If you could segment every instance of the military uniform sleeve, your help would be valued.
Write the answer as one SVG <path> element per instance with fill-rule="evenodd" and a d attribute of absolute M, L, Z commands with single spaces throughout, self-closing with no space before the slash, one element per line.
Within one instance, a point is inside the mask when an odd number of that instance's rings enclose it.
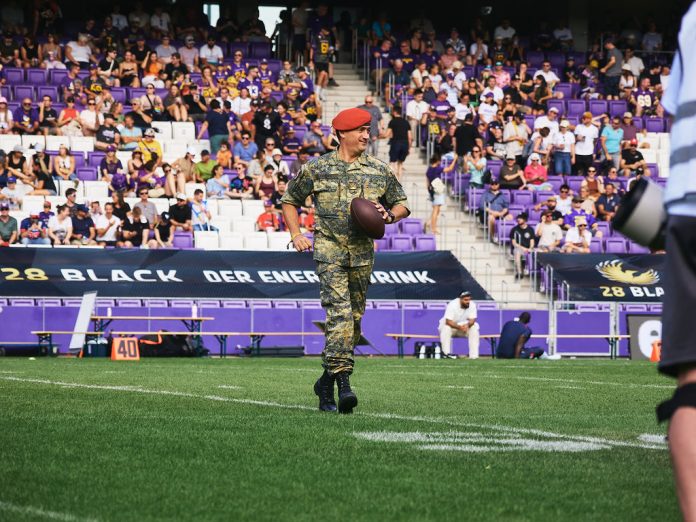
<path fill-rule="evenodd" d="M 389 172 L 387 179 L 385 192 L 383 198 L 388 208 L 392 208 L 396 205 L 401 205 L 410 211 L 410 209 L 404 189 L 393 173 Z"/>
<path fill-rule="evenodd" d="M 304 205 L 306 199 L 314 190 L 312 177 L 306 164 L 302 168 L 296 177 L 289 182 L 286 192 L 281 199 L 281 203 L 287 203 L 298 207 Z"/>

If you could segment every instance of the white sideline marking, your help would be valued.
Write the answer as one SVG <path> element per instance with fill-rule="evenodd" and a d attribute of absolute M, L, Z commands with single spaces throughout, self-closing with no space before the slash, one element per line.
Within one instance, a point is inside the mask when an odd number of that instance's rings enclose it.
<path fill-rule="evenodd" d="M 474 387 L 472 386 L 466 386 L 452 385 L 449 385 L 445 386 L 445 388 L 450 389 L 469 390 L 474 389 Z"/>
<path fill-rule="evenodd" d="M 559 389 L 564 389 L 579 390 L 584 389 L 583 387 L 575 386 L 557 385 L 559 386 L 554 386 L 554 388 Z"/>
<path fill-rule="evenodd" d="M 645 433 L 647 434 L 642 434 L 638 436 L 638 440 L 648 443 L 655 443 L 657 444 L 662 443 L 662 444 L 666 443 L 666 439 L 665 435 L 661 434 L 649 434 Z"/>
<path fill-rule="evenodd" d="M 624 447 L 644 449 L 666 449 L 666 444 L 612 440 L 598 437 L 560 434 L 537 429 L 521 428 L 491 424 L 481 424 L 471 423 L 439 417 L 410 416 L 391 413 L 369 412 L 356 412 L 355 415 L 386 420 L 399 420 L 444 425 L 453 427 L 491 430 L 503 432 L 510 436 L 528 435 L 608 445 L 614 447 Z M 276 408 L 317 412 L 317 408 L 298 404 L 287 404 L 270 401 L 243 399 L 165 390 L 154 390 L 131 386 L 98 385 L 46 380 L 46 379 L 16 377 L 12 376 L 0 376 L 0 380 L 84 389 L 138 393 L 199 399 Z"/>
<path fill-rule="evenodd" d="M 0 511 L 5 511 L 12 512 L 24 515 L 28 515 L 66 522 L 96 522 L 96 519 L 78 517 L 71 514 L 45 510 L 44 509 L 32 506 L 22 506 L 3 501 L 0 501 Z"/>
<path fill-rule="evenodd" d="M 575 380 L 559 378 L 534 377 L 530 376 L 502 376 L 490 374 L 487 377 L 499 379 L 512 379 L 537 381 L 556 382 L 580 384 L 606 385 L 611 386 L 617 386 L 629 388 L 647 388 L 670 389 L 675 389 L 674 385 L 645 384 L 613 382 L 605 381 L 591 381 Z"/>
<path fill-rule="evenodd" d="M 243 388 L 241 386 L 231 385 L 218 385 L 218 388 L 223 389 L 235 390 L 239 390 Z"/>

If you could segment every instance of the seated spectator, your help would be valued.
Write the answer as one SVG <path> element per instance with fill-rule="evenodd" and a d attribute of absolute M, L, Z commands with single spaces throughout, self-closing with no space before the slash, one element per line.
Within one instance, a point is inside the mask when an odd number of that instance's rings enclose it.
<path fill-rule="evenodd" d="M 171 226 L 169 213 L 165 211 L 160 214 L 158 223 L 154 230 L 156 243 L 158 248 L 171 248 L 172 246 L 173 236 Z"/>
<path fill-rule="evenodd" d="M 590 246 L 592 239 L 592 234 L 589 232 L 588 227 L 587 220 L 581 216 L 577 216 L 574 222 L 574 225 L 570 227 L 566 235 L 564 245 L 561 250 L 564 253 L 590 253 Z"/>
<path fill-rule="evenodd" d="M 277 189 L 277 179 L 274 173 L 274 167 L 268 163 L 264 168 L 262 176 L 258 177 L 255 182 L 254 191 L 256 198 L 264 200 L 269 199 Z"/>
<path fill-rule="evenodd" d="M 5 167 L 8 175 L 24 182 L 29 182 L 32 168 L 24 155 L 24 148 L 20 145 L 15 145 L 10 153 L 5 157 Z"/>
<path fill-rule="evenodd" d="M 620 195 L 616 193 L 614 184 L 610 182 L 607 182 L 604 187 L 605 192 L 599 196 L 596 204 L 598 216 L 599 219 L 603 221 L 611 221 L 615 215 L 617 211 L 621 201 Z"/>
<path fill-rule="evenodd" d="M 507 196 L 500 191 L 500 183 L 498 179 L 492 179 L 489 190 L 485 192 L 480 202 L 479 211 L 482 218 L 487 217 L 489 239 L 494 237 L 496 223 L 499 219 L 504 220 L 510 220 L 512 218 L 508 211 L 509 203 Z"/>
<path fill-rule="evenodd" d="M 637 148 L 637 141 L 634 137 L 629 143 L 629 147 L 625 149 L 621 152 L 620 168 L 624 177 L 641 175 L 650 176 L 650 171 L 647 167 L 647 164 L 641 152 Z"/>
<path fill-rule="evenodd" d="M 491 129 L 489 138 L 486 145 L 486 154 L 489 159 L 501 160 L 504 161 L 507 155 L 507 151 L 503 136 L 503 131 L 501 127 L 496 126 Z"/>
<path fill-rule="evenodd" d="M 48 222 L 47 233 L 54 245 L 69 245 L 72 234 L 72 220 L 70 216 L 71 209 L 66 205 L 57 207 L 57 214 L 51 217 Z"/>
<path fill-rule="evenodd" d="M 88 137 L 95 137 L 98 130 L 104 121 L 103 115 L 97 111 L 96 104 L 96 100 L 92 99 L 87 101 L 87 107 L 79 113 L 79 121 L 81 126 L 82 134 Z"/>
<path fill-rule="evenodd" d="M 141 214 L 141 210 L 136 207 L 129 213 L 121 225 L 121 233 L 122 239 L 117 246 L 125 248 L 157 248 L 157 243 L 154 239 L 149 241 L 149 235 L 150 227 L 146 218 Z"/>
<path fill-rule="evenodd" d="M 241 141 L 236 143 L 233 149 L 235 163 L 242 163 L 247 167 L 255 157 L 259 149 L 255 142 L 251 140 L 251 133 L 247 131 L 241 131 Z"/>
<path fill-rule="evenodd" d="M 4 200 L 0 200 L 0 246 L 6 247 L 16 242 L 18 237 L 18 227 L 16 219 L 8 214 L 10 209 L 8 203 Z"/>
<path fill-rule="evenodd" d="M 205 99 L 200 95 L 197 84 L 193 83 L 182 89 L 183 101 L 190 119 L 195 122 L 204 121 L 208 109 L 205 103 Z"/>
<path fill-rule="evenodd" d="M 29 218 L 24 219 L 20 225 L 20 242 L 25 245 L 50 245 L 50 240 L 47 236 L 47 230 L 42 220 L 40 219 L 38 214 L 31 214 Z"/>
<path fill-rule="evenodd" d="M 500 186 L 505 189 L 518 190 L 527 189 L 527 180 L 524 172 L 516 161 L 516 157 L 513 155 L 506 155 L 505 162 L 501 167 L 499 174 Z"/>
<path fill-rule="evenodd" d="M 52 98 L 48 95 L 44 95 L 42 98 L 42 102 L 39 106 L 38 112 L 39 132 L 45 136 L 52 135 L 59 135 L 60 131 L 58 125 L 58 113 L 52 106 Z"/>
<path fill-rule="evenodd" d="M 192 215 L 191 208 L 184 193 L 178 193 L 176 196 L 176 204 L 170 206 L 169 211 L 172 234 L 179 229 L 186 232 L 192 232 Z"/>
<path fill-rule="evenodd" d="M 13 116 L 12 112 L 8 108 L 8 104 L 7 100 L 4 96 L 0 96 L 0 135 L 5 134 L 11 133 L 13 126 Z"/>
<path fill-rule="evenodd" d="M 173 186 L 172 181 L 168 181 L 168 185 L 173 188 L 175 187 L 174 193 L 181 192 L 185 192 L 185 184 L 199 181 L 196 171 L 196 165 L 195 161 L 196 149 L 193 147 L 188 147 L 184 156 L 174 161 L 171 166 L 172 168 L 171 178 L 173 179 Z"/>
<path fill-rule="evenodd" d="M 134 208 L 139 208 L 143 217 L 148 220 L 150 229 L 153 229 L 157 221 L 158 212 L 155 204 L 149 201 L 149 190 L 144 187 L 137 192 L 141 200 L 134 204 Z"/>
<path fill-rule="evenodd" d="M 218 164 L 213 169 L 213 176 L 207 181 L 206 186 L 207 197 L 210 199 L 222 199 L 232 196 L 229 194 L 230 182 L 229 176 L 225 174 L 222 165 Z"/>
<path fill-rule="evenodd" d="M 242 163 L 238 163 L 235 168 L 237 176 L 231 179 L 230 178 L 229 192 L 227 195 L 232 198 L 239 199 L 250 199 L 254 197 L 254 180 L 246 175 L 246 166 Z"/>
<path fill-rule="evenodd" d="M 113 214 L 113 203 L 108 202 L 104 206 L 104 214 L 95 218 L 96 237 L 95 240 L 99 246 L 107 246 L 111 247 L 116 246 L 119 238 L 119 230 L 122 220 Z"/>
<path fill-rule="evenodd" d="M 96 245 L 95 236 L 96 238 L 96 232 L 95 225 L 89 214 L 88 208 L 84 205 L 77 205 L 77 216 L 72 218 L 72 233 L 70 237 L 70 243 L 77 246 Z"/>
<path fill-rule="evenodd" d="M 538 240 L 537 245 L 537 250 L 541 252 L 551 252 L 556 251 L 559 247 L 563 238 L 563 232 L 557 221 L 559 220 L 554 218 L 554 211 L 550 210 L 547 210 L 542 213 L 542 220 L 537 226 L 535 233 Z"/>
<path fill-rule="evenodd" d="M 212 216 L 208 208 L 207 202 L 204 198 L 204 192 L 200 189 L 196 189 L 194 192 L 194 196 L 191 202 L 192 224 L 194 231 L 218 231 L 218 229 L 210 224 Z"/>
<path fill-rule="evenodd" d="M 137 148 L 142 154 L 143 162 L 147 163 L 152 160 L 154 161 L 156 166 L 161 166 L 163 155 L 162 145 L 155 139 L 156 132 L 153 128 L 149 128 L 144 131 L 142 139 L 138 143 Z"/>
<path fill-rule="evenodd" d="M 104 122 L 98 129 L 96 133 L 94 146 L 96 150 L 106 151 L 109 148 L 118 148 L 120 144 L 120 133 L 114 122 L 114 116 L 111 114 L 104 114 Z"/>
<path fill-rule="evenodd" d="M 196 163 L 195 167 L 196 179 L 198 183 L 204 183 L 212 177 L 213 169 L 217 163 L 216 161 L 212 159 L 208 150 L 201 150 L 201 156 L 200 161 Z"/>
<path fill-rule="evenodd" d="M 12 126 L 14 134 L 25 135 L 34 135 L 38 133 L 39 125 L 39 121 L 38 112 L 32 108 L 32 100 L 29 98 L 24 98 L 20 106 L 14 111 L 12 120 L 13 120 Z"/>
<path fill-rule="evenodd" d="M 179 86 L 175 84 L 171 84 L 167 95 L 163 101 L 163 105 L 168 114 L 173 121 L 181 122 L 182 121 L 188 121 L 188 113 L 180 92 Z"/>
<path fill-rule="evenodd" d="M 20 210 L 22 202 L 21 193 L 17 189 L 17 181 L 15 177 L 9 176 L 7 179 L 7 186 L 0 190 L 0 201 L 1 201 L 9 206 L 10 210 Z"/>
<path fill-rule="evenodd" d="M 524 257 L 529 253 L 533 251 L 535 246 L 535 236 L 534 232 L 527 222 L 528 216 L 527 212 L 522 212 L 517 215 L 517 225 L 511 229 L 510 237 L 513 254 L 516 273 L 516 279 L 521 279 L 524 273 L 523 271 Z"/>
<path fill-rule="evenodd" d="M 142 139 L 142 130 L 135 125 L 135 120 L 132 114 L 129 113 L 124 116 L 124 123 L 118 126 L 118 130 L 120 135 L 120 146 L 121 150 L 129 151 L 133 151 L 138 148 L 138 144 Z"/>
<path fill-rule="evenodd" d="M 580 208 L 588 214 L 590 214 L 596 218 L 597 216 L 597 212 L 595 204 L 595 200 L 590 196 L 589 191 L 587 187 L 581 187 L 580 190 L 579 195 L 583 202 Z"/>
<path fill-rule="evenodd" d="M 333 148 L 330 143 L 330 138 L 324 135 L 319 122 L 313 122 L 310 126 L 310 130 L 305 134 L 303 142 L 303 148 L 307 149 L 309 153 L 317 156 L 326 153 L 329 149 Z"/>
<path fill-rule="evenodd" d="M 526 188 L 533 190 L 553 190 L 553 186 L 548 181 L 547 169 L 541 164 L 540 157 L 537 153 L 532 153 L 529 158 L 529 162 L 524 171 L 524 175 L 526 182 Z"/>
<path fill-rule="evenodd" d="M 582 208 L 584 201 L 581 197 L 575 196 L 572 200 L 571 211 L 564 215 L 564 219 L 563 228 L 568 230 L 575 225 L 578 218 L 582 218 L 590 231 L 598 237 L 602 237 L 602 232 L 598 230 L 596 219 L 593 214 Z"/>
<path fill-rule="evenodd" d="M 13 35 L 9 32 L 5 32 L 2 43 L 0 46 L 0 64 L 5 67 L 21 67 L 22 65 L 19 46 L 14 40 Z"/>
<path fill-rule="evenodd" d="M 57 189 L 52 176 L 53 172 L 53 163 L 52 158 L 44 153 L 42 144 L 36 144 L 36 153 L 33 158 L 34 166 L 34 170 L 30 184 L 34 189 L 27 195 L 34 195 L 53 196 L 57 195 Z"/>
<path fill-rule="evenodd" d="M 219 146 L 220 147 L 217 153 L 216 160 L 217 163 L 222 166 L 226 169 L 230 169 L 232 164 L 232 153 L 230 150 L 228 141 L 222 141 Z"/>
<path fill-rule="evenodd" d="M 264 200 L 264 211 L 257 219 L 256 223 L 259 231 L 280 231 L 280 225 L 277 213 L 273 211 L 273 202 L 269 199 Z"/>
<path fill-rule="evenodd" d="M 105 148 L 106 152 L 105 157 L 101 160 L 99 168 L 99 173 L 101 180 L 110 184 L 114 175 L 119 171 L 123 174 L 123 166 L 120 160 L 116 156 L 116 148 L 114 145 L 110 145 Z"/>
<path fill-rule="evenodd" d="M 307 150 L 302 147 L 297 154 L 297 158 L 291 164 L 289 169 L 291 176 L 297 175 L 304 164 L 306 164 L 309 160 L 309 154 Z"/>
<path fill-rule="evenodd" d="M 280 181 L 281 179 L 287 182 L 289 179 L 289 169 L 287 163 L 282 160 L 282 153 L 280 149 L 276 148 L 272 150 L 272 156 L 268 164 L 273 167 L 273 175 Z"/>
<path fill-rule="evenodd" d="M 597 171 L 594 166 L 590 166 L 587 170 L 587 174 L 581 184 L 581 188 L 587 188 L 589 197 L 596 201 L 603 192 L 604 194 L 604 178 L 601 176 L 597 176 Z"/>

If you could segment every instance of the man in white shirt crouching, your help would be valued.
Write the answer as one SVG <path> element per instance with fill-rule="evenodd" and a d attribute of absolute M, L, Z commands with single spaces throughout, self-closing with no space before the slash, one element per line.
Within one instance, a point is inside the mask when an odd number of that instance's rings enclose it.
<path fill-rule="evenodd" d="M 440 320 L 438 329 L 439 331 L 442 350 L 444 357 L 453 358 L 457 356 L 451 353 L 452 337 L 467 337 L 469 341 L 469 359 L 477 359 L 479 356 L 479 336 L 480 334 L 479 325 L 476 321 L 477 317 L 477 310 L 476 305 L 471 299 L 471 294 L 467 291 L 463 291 L 459 296 L 448 303 L 444 316 Z"/>

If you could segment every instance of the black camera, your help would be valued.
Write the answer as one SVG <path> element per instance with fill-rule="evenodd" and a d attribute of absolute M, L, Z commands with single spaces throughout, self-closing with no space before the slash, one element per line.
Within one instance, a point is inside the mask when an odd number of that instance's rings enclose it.
<path fill-rule="evenodd" d="M 631 190 L 625 194 L 612 221 L 613 228 L 630 239 L 653 250 L 663 250 L 665 246 L 665 234 L 667 215 L 663 201 L 663 189 L 658 185 L 642 177 L 633 183 Z"/>

